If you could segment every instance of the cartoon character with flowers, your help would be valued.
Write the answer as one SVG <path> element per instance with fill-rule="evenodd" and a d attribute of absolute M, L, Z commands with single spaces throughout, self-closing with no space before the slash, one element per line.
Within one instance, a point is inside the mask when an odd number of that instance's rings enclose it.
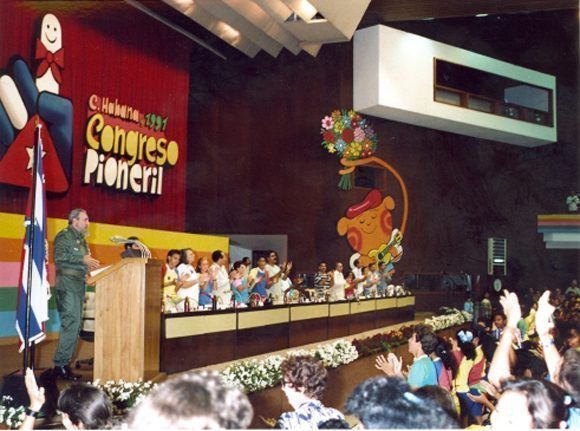
<path fill-rule="evenodd" d="M 371 262 L 386 262 L 389 273 L 394 274 L 394 263 L 400 260 L 403 253 L 402 240 L 406 225 L 408 210 L 408 199 L 406 187 L 399 173 L 383 160 L 373 155 L 377 147 L 377 137 L 368 120 L 352 110 L 336 110 L 323 118 L 321 123 L 322 145 L 330 154 L 335 154 L 340 158 L 341 168 L 338 172 L 342 175 L 338 185 L 341 190 L 348 190 L 352 188 L 351 175 L 359 165 L 377 165 L 389 171 L 399 183 L 403 197 L 403 215 L 400 229 L 393 229 L 391 212 L 395 207 L 395 200 L 390 196 L 382 197 L 379 190 L 372 190 L 362 202 L 353 205 L 347 210 L 347 214 L 338 221 L 337 228 L 339 235 L 346 236 L 350 245 L 355 251 L 350 260 L 351 266 L 357 258 L 364 267 Z"/>

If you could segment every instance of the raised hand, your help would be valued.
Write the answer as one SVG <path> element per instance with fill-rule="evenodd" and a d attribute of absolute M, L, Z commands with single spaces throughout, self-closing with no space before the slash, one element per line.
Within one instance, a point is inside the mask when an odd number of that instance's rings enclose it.
<path fill-rule="evenodd" d="M 502 305 L 504 312 L 507 318 L 507 327 L 512 328 L 517 328 L 517 325 L 522 316 L 518 298 L 516 294 L 507 290 L 504 290 L 504 294 L 500 298 L 500 304 Z"/>
<path fill-rule="evenodd" d="M 550 329 L 554 327 L 554 324 L 552 320 L 552 316 L 555 310 L 555 307 L 549 303 L 550 291 L 546 290 L 542 295 L 538 301 L 538 308 L 535 315 L 536 331 L 540 337 L 544 337 L 548 335 L 550 331 Z"/>
<path fill-rule="evenodd" d="M 27 367 L 25 375 L 25 384 L 30 401 L 29 408 L 34 411 L 40 411 L 45 402 L 45 396 L 43 387 L 39 388 L 36 381 L 33 371 Z"/>

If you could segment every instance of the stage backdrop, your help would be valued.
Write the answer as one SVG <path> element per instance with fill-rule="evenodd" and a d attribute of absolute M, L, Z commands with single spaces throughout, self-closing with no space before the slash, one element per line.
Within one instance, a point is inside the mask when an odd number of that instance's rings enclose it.
<path fill-rule="evenodd" d="M 99 2 L 7 2 L 0 4 L 0 103 L 0 196 L 0 211 L 24 214 L 27 191 L 23 186 L 29 181 L 27 147 L 32 147 L 32 132 L 36 113 L 40 117 L 46 154 L 44 160 L 48 199 L 48 216 L 65 218 L 71 208 L 82 207 L 88 210 L 91 221 L 179 231 L 184 229 L 184 215 L 188 94 L 189 86 L 188 66 L 191 42 L 123 2 L 106 2 L 106 8 Z"/>
<path fill-rule="evenodd" d="M 57 231 L 65 226 L 68 212 L 75 207 L 86 208 L 91 220 L 90 246 L 94 255 L 105 263 L 114 262 L 121 250 L 108 241 L 111 235 L 138 235 L 152 250 L 154 257 L 164 259 L 167 249 L 189 247 L 205 255 L 217 248 L 227 250 L 228 238 L 181 234 L 185 226 L 185 184 L 189 77 L 188 66 L 192 43 L 181 36 L 123 2 L 37 2 L 1 1 L 0 6 L 0 343 L 7 342 L 14 334 L 14 314 L 23 236 L 23 221 L 28 192 L 27 186 L 31 180 L 27 148 L 33 145 L 32 132 L 37 115 L 43 127 L 44 161 L 47 193 L 48 234 L 50 246 Z M 47 323 L 49 332 L 59 329 L 52 299 L 51 320 Z M 54 269 L 51 249 L 51 279 L 54 283 Z"/>

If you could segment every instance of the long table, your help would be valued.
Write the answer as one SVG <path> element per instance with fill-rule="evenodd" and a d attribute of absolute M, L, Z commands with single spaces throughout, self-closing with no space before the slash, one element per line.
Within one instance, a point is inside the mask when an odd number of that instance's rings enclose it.
<path fill-rule="evenodd" d="M 212 311 L 199 311 L 175 314 L 166 314 L 162 316 L 162 327 L 160 367 L 162 372 L 173 373 L 214 364 L 354 334 L 403 322 L 413 320 L 415 308 L 415 296 L 369 299 L 357 301 L 345 301 L 329 303 L 293 304 L 267 307 Z"/>

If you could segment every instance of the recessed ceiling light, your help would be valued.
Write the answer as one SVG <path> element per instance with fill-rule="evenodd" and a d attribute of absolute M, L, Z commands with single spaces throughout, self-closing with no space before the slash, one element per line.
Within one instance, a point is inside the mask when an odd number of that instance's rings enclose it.
<path fill-rule="evenodd" d="M 480 14 L 476 14 L 475 17 L 487 17 L 488 15 L 488 13 L 478 13 Z"/>

